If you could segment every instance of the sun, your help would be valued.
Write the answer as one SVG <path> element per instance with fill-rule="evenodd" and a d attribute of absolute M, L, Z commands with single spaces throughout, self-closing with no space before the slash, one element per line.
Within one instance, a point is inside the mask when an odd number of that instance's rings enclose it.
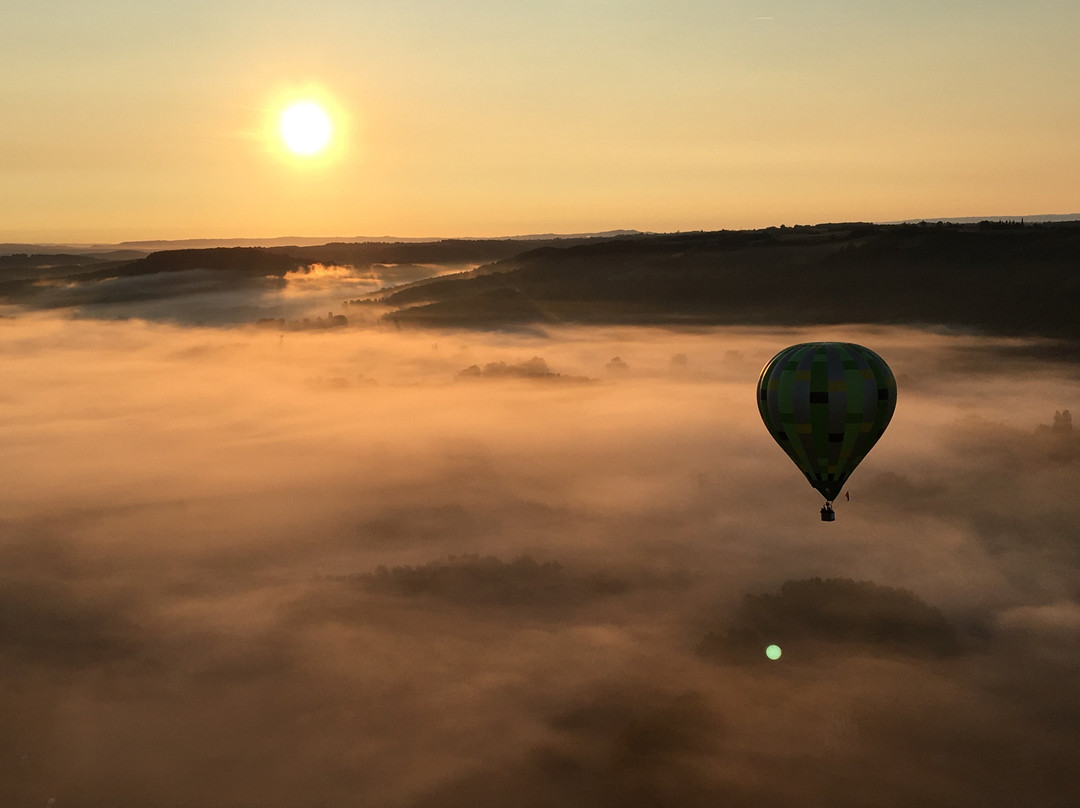
<path fill-rule="evenodd" d="M 286 147 L 293 153 L 300 156 L 309 156 L 317 154 L 326 148 L 330 141 L 333 131 L 333 125 L 329 115 L 321 105 L 313 101 L 302 101 L 291 104 L 283 111 L 279 120 L 279 130 Z"/>

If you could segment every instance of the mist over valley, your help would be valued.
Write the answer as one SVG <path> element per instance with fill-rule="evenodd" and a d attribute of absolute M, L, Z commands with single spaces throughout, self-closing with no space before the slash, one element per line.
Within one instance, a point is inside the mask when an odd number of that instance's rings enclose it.
<path fill-rule="evenodd" d="M 0 469 L 0 804 L 292 806 L 335 803 L 385 806 L 926 805 L 1072 805 L 1079 795 L 1074 774 L 1080 719 L 1075 696 L 1080 658 L 1080 435 L 1071 424 L 1080 393 L 1067 286 L 1040 286 L 1075 257 L 1075 230 L 971 227 L 894 229 L 619 237 L 559 245 L 368 245 L 177 252 L 46 266 L 8 261 L 0 333 L 5 462 Z M 818 520 L 819 496 L 771 439 L 754 404 L 758 373 L 781 347 L 816 339 L 856 342 L 881 354 L 898 380 L 894 421 L 849 481 L 834 524 Z M 1019 266 L 1028 267 L 1029 298 L 1004 283 Z"/>

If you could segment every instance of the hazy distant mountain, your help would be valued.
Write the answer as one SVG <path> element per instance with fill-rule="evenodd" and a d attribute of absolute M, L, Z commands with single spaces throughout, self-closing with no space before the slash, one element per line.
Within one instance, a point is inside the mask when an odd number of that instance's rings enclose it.
<path fill-rule="evenodd" d="M 553 233 L 482 238 L 449 239 L 434 237 L 362 236 L 341 237 L 297 237 L 205 239 L 135 241 L 124 242 L 117 246 L 150 250 L 247 246 L 251 247 L 314 246 L 336 243 L 399 243 L 445 243 L 455 241 L 471 242 L 492 241 L 547 240 L 597 238 L 606 238 L 636 234 L 635 230 L 614 230 L 596 233 L 557 234 Z"/>
<path fill-rule="evenodd" d="M 306 247 L 332 244 L 364 244 L 371 243 L 394 244 L 462 242 L 551 241 L 571 239 L 608 238 L 639 234 L 634 230 L 613 230 L 595 233 L 558 234 L 554 233 L 517 235 L 487 238 L 459 238 L 380 236 L 291 236 L 264 238 L 215 238 L 139 240 L 126 241 L 115 244 L 84 244 L 72 243 L 48 244 L 0 243 L 0 256 L 16 253 L 45 254 L 67 253 L 85 255 L 106 253 L 113 259 L 141 257 L 151 252 L 184 249 L 203 249 L 227 247 Z"/>
<path fill-rule="evenodd" d="M 288 236 L 268 238 L 232 238 L 129 241 L 123 242 L 116 246 L 151 251 L 186 249 L 201 249 L 231 247 L 271 247 L 294 246 L 315 246 L 335 242 L 363 243 L 368 242 L 428 242 L 438 240 L 433 238 L 368 237 L 363 236 L 349 237 L 317 237 Z"/>
<path fill-rule="evenodd" d="M 142 257 L 148 254 L 150 250 L 134 249 L 124 249 L 116 245 L 43 244 L 0 243 L 0 257 L 19 254 L 26 255 L 59 255 L 63 254 L 85 256 L 92 256 L 108 260 L 128 260 Z"/>

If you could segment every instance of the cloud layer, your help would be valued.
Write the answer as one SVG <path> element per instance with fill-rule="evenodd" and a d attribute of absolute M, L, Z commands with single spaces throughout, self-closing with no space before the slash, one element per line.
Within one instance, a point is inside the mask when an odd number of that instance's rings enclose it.
<path fill-rule="evenodd" d="M 74 806 L 531 805 L 949 805 L 1069 804 L 1079 796 L 1069 757 L 1080 739 L 1074 672 L 1080 659 L 1080 563 L 1076 554 L 1080 460 L 1075 434 L 1037 429 L 1061 409 L 1080 411 L 1077 367 L 1036 357 L 1026 344 L 894 329 L 852 331 L 576 329 L 500 334 L 382 329 L 374 325 L 305 332 L 177 327 L 140 321 L 106 322 L 21 313 L 0 323 L 5 379 L 0 405 L 6 452 L 0 482 L 0 804 Z M 870 345 L 890 363 L 900 384 L 897 413 L 885 436 L 855 474 L 833 525 L 818 521 L 819 498 L 762 428 L 752 396 L 760 367 L 781 347 L 810 338 L 838 338 Z M 778 662 L 700 654 L 703 639 L 748 629 L 797 633 Z M 874 632 L 896 609 L 937 638 L 955 638 L 947 653 L 914 653 Z M 792 583 L 816 578 L 839 581 L 835 603 L 792 607 Z M 546 372 L 459 374 L 469 367 L 541 368 Z M 829 615 L 829 632 L 806 616 L 815 610 Z"/>

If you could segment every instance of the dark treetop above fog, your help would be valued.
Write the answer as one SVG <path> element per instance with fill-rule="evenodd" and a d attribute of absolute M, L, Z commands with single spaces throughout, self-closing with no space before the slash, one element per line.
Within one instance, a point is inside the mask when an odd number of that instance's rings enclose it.
<path fill-rule="evenodd" d="M 836 224 L 728 231 L 526 242 L 511 240 L 456 240 L 414 243 L 341 243 L 322 246 L 163 251 L 135 261 L 91 262 L 65 272 L 65 283 L 91 286 L 105 279 L 208 269 L 229 276 L 224 286 L 260 281 L 315 263 L 369 267 L 376 264 L 483 264 L 477 270 L 400 285 L 373 296 L 394 310 L 386 316 L 400 324 L 495 328 L 526 323 L 818 325 L 834 323 L 903 323 L 940 324 L 989 332 L 1080 338 L 1074 302 L 1080 298 L 1080 222 L 1026 224 L 987 222 L 977 224 Z M 0 294 L 15 302 L 43 305 L 25 272 L 0 278 Z"/>

